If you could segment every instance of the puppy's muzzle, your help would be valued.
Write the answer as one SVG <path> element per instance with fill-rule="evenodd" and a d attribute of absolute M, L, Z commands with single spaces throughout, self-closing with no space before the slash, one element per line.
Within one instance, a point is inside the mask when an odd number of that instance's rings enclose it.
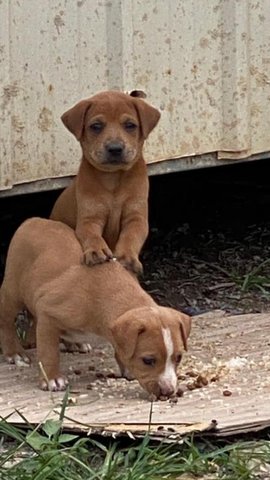
<path fill-rule="evenodd" d="M 124 152 L 125 148 L 123 143 L 122 142 L 114 141 L 110 141 L 106 146 L 106 163 L 113 164 L 118 164 L 125 163 L 125 157 Z"/>

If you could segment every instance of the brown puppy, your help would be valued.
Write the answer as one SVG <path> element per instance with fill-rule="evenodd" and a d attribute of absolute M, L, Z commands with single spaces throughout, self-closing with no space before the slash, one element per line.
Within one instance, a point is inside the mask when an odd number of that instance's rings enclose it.
<path fill-rule="evenodd" d="M 138 256 L 148 234 L 148 180 L 146 167 L 142 151 L 144 141 L 158 122 L 161 113 L 138 97 L 138 91 L 133 92 L 135 96 L 115 91 L 109 91 L 97 94 L 90 98 L 81 101 L 61 116 L 64 124 L 80 143 L 82 148 L 82 159 L 78 175 L 59 197 L 54 206 L 50 218 L 61 221 L 73 228 L 82 246 L 84 262 L 88 265 L 102 263 L 115 256 L 127 268 L 138 274 L 143 270 Z"/>
<path fill-rule="evenodd" d="M 137 280 L 116 260 L 90 268 L 79 263 L 81 248 L 73 230 L 62 223 L 43 219 L 34 218 L 26 221 L 16 232 L 11 242 L 8 254 L 4 279 L 0 292 L 0 335 L 3 352 L 9 362 L 18 364 L 29 361 L 16 335 L 14 320 L 18 311 L 26 307 L 37 320 L 37 355 L 46 373 L 49 385 L 41 374 L 40 384 L 42 389 L 63 390 L 66 385 L 66 380 L 59 371 L 59 339 L 63 330 L 69 332 L 92 332 L 106 338 L 114 347 L 116 358 L 122 371 L 127 369 L 147 391 L 157 396 L 174 394 L 177 382 L 176 368 L 186 347 L 191 322 L 189 317 L 172 309 L 158 306 L 153 300 L 140 286 Z"/>

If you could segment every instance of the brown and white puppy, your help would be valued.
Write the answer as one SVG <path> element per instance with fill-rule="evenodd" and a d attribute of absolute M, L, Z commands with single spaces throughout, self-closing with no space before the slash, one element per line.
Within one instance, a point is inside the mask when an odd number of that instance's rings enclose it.
<path fill-rule="evenodd" d="M 25 308 L 35 317 L 37 324 L 37 356 L 45 371 L 48 383 L 41 374 L 40 383 L 41 389 L 63 390 L 67 382 L 59 370 L 59 339 L 63 330 L 69 332 L 91 332 L 106 338 L 113 345 L 116 358 L 122 371 L 127 370 L 137 379 L 143 388 L 157 396 L 164 395 L 169 396 L 175 392 L 177 381 L 176 369 L 186 348 L 187 337 L 190 331 L 191 321 L 189 317 L 173 309 L 159 306 L 153 300 L 140 286 L 137 280 L 118 261 L 110 261 L 90 269 L 79 262 L 81 248 L 73 230 L 62 223 L 38 218 L 33 218 L 23 223 L 14 235 L 9 248 L 4 278 L 0 293 L 0 335 L 3 353 L 9 362 L 18 364 L 29 361 L 17 337 L 14 320 L 18 312 Z"/>
<path fill-rule="evenodd" d="M 159 111 L 142 100 L 140 91 L 133 91 L 130 95 L 115 91 L 106 91 L 81 101 L 66 112 L 61 117 L 64 124 L 80 143 L 82 148 L 82 159 L 78 174 L 72 182 L 61 194 L 54 205 L 50 218 L 65 223 L 74 229 L 82 246 L 84 262 L 88 265 L 102 263 L 115 256 L 127 268 L 138 274 L 142 272 L 142 266 L 139 260 L 139 254 L 148 234 L 148 179 L 146 166 L 143 156 L 142 149 L 145 140 L 156 125 L 160 117 Z"/>

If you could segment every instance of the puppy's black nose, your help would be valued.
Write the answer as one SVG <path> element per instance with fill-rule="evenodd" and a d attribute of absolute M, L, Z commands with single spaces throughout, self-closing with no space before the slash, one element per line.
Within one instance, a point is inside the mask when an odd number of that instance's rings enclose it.
<path fill-rule="evenodd" d="M 119 142 L 111 142 L 107 144 L 106 149 L 110 156 L 116 157 L 120 157 L 122 155 L 124 148 L 123 144 Z"/>

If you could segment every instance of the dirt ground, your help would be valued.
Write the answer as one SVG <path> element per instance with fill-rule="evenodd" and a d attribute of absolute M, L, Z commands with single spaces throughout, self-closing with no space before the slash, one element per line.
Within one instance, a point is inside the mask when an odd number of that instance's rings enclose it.
<path fill-rule="evenodd" d="M 152 195 L 150 205 L 151 232 L 143 257 L 145 275 L 143 281 L 146 289 L 162 304 L 182 309 L 192 314 L 198 314 L 215 309 L 221 309 L 231 314 L 269 312 L 270 287 L 270 187 L 266 161 L 229 167 L 172 175 L 157 179 L 152 186 Z"/>
<path fill-rule="evenodd" d="M 268 176 L 268 160 L 223 167 L 152 177 L 150 181 L 150 235 L 142 256 L 144 267 L 143 285 L 161 304 L 179 308 L 192 314 L 196 314 L 215 309 L 221 309 L 231 314 L 265 312 L 269 311 L 270 287 L 270 190 Z M 4 199 L 0 199 L 0 275 L 3 274 L 7 246 L 14 231 L 25 218 L 36 215 L 47 216 L 59 191 Z"/>
<path fill-rule="evenodd" d="M 145 275 L 143 281 L 144 286 L 153 296 L 161 304 L 181 309 L 192 315 L 216 309 L 220 309 L 232 314 L 264 312 L 269 311 L 270 289 L 270 266 L 269 257 L 270 225 L 248 225 L 244 234 L 238 236 L 233 225 L 227 229 L 221 228 L 217 230 L 210 229 L 194 234 L 188 223 L 180 227 L 175 227 L 169 233 L 154 228 L 151 233 L 152 237 L 151 248 L 144 253 L 144 263 Z"/>

